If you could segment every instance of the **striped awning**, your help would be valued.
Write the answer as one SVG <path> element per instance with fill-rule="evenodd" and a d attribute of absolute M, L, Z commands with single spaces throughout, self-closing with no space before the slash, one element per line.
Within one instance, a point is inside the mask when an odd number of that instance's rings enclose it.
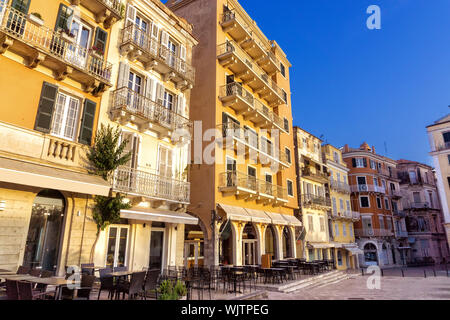
<path fill-rule="evenodd" d="M 263 211 L 245 208 L 245 209 L 250 216 L 251 216 L 252 222 L 257 223 L 261 223 L 270 224 L 272 221 L 268 215 Z"/>
<path fill-rule="evenodd" d="M 147 222 L 158 222 L 179 224 L 194 225 L 198 225 L 198 219 L 186 213 L 169 211 L 160 210 L 148 208 L 135 208 L 128 210 L 121 210 L 120 215 L 121 218 L 139 221 Z"/>
<path fill-rule="evenodd" d="M 218 204 L 219 207 L 224 211 L 226 215 L 226 219 L 233 221 L 235 221 L 252 222 L 252 218 L 244 208 L 238 207 L 222 204 Z"/>
<path fill-rule="evenodd" d="M 281 215 L 286 221 L 287 219 L 288 225 L 295 227 L 301 227 L 303 226 L 302 222 L 295 217 L 296 216 L 286 215 Z"/>
<path fill-rule="evenodd" d="M 284 218 L 283 219 L 283 215 L 276 213 L 265 211 L 265 212 L 269 217 L 271 220 L 272 224 L 277 225 L 289 225 L 289 221 Z"/>

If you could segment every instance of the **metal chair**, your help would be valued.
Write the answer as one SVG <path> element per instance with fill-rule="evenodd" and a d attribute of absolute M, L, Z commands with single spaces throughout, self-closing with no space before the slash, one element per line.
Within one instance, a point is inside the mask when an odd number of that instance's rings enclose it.
<path fill-rule="evenodd" d="M 31 282 L 19 281 L 17 282 L 18 294 L 19 300 L 35 300 L 39 298 L 47 296 L 46 295 L 46 293 L 33 291 L 33 285 Z"/>
<path fill-rule="evenodd" d="M 19 300 L 18 290 L 18 286 L 17 281 L 10 280 L 6 280 L 6 291 L 8 300 Z"/>
<path fill-rule="evenodd" d="M 155 299 L 158 299 L 158 281 L 160 274 L 160 270 L 158 269 L 155 269 L 147 271 L 143 290 L 143 296 L 146 301 L 147 297 L 147 293 L 154 293 L 155 295 Z"/>
<path fill-rule="evenodd" d="M 130 282 L 127 282 L 119 283 L 116 288 L 116 297 L 119 297 L 122 292 L 123 296 L 123 299 L 125 299 L 125 294 L 127 294 L 129 299 L 135 298 L 136 296 L 141 295 L 144 289 L 143 289 L 146 273 L 147 272 L 140 272 L 132 274 Z"/>
<path fill-rule="evenodd" d="M 114 279 L 110 274 L 112 273 L 112 269 L 110 268 L 99 269 L 100 279 L 100 286 L 98 294 L 98 301 L 100 298 L 101 293 L 104 289 L 108 291 L 108 298 L 112 298 L 114 295 L 115 287 L 114 283 Z"/>
<path fill-rule="evenodd" d="M 31 268 L 30 267 L 20 266 L 19 267 L 17 271 L 17 274 L 25 275 L 30 273 L 29 272 L 31 271 Z"/>

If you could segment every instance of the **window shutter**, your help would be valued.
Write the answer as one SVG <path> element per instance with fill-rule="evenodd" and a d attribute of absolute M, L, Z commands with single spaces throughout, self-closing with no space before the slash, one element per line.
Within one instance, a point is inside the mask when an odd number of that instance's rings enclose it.
<path fill-rule="evenodd" d="M 157 42 L 159 35 L 159 28 L 157 24 L 153 23 L 152 25 L 151 34 L 151 38 L 156 40 Z"/>
<path fill-rule="evenodd" d="M 138 136 L 133 135 L 132 140 L 132 148 L 133 146 L 132 155 L 132 165 L 134 169 L 138 169 L 139 159 L 140 140 L 140 137 Z"/>
<path fill-rule="evenodd" d="M 100 28 L 98 27 L 97 26 L 95 38 L 94 45 L 97 49 L 101 50 L 101 55 L 103 55 L 106 53 L 106 49 L 108 33 Z"/>
<path fill-rule="evenodd" d="M 145 95 L 148 99 L 153 100 L 154 100 L 154 80 L 152 78 L 148 77 L 146 81 L 146 86 Z"/>
<path fill-rule="evenodd" d="M 130 5 L 128 5 L 126 17 L 126 26 L 133 25 L 135 24 L 136 18 L 136 9 L 134 6 Z"/>
<path fill-rule="evenodd" d="M 367 168 L 367 159 L 365 158 L 363 158 L 364 167 Z"/>
<path fill-rule="evenodd" d="M 79 142 L 86 145 L 90 145 L 92 142 L 93 131 L 94 123 L 96 112 L 96 103 L 88 99 L 86 99 L 84 104 L 83 117 L 82 117 L 80 133 Z"/>
<path fill-rule="evenodd" d="M 177 108 L 176 113 L 182 116 L 186 115 L 185 114 L 185 102 L 183 94 L 179 94 L 177 98 Z"/>
<path fill-rule="evenodd" d="M 352 164 L 353 168 L 356 168 L 357 164 L 356 166 L 356 159 L 354 158 L 352 158 Z"/>
<path fill-rule="evenodd" d="M 128 87 L 128 83 L 130 71 L 130 67 L 127 63 L 123 62 L 120 62 L 119 67 L 119 71 L 117 87 L 119 89 L 126 87 Z"/>
<path fill-rule="evenodd" d="M 67 30 L 71 26 L 73 17 L 73 9 L 72 9 L 67 6 L 63 4 L 61 4 L 59 8 L 55 29 L 56 31 Z"/>
<path fill-rule="evenodd" d="M 44 81 L 43 85 L 38 109 L 35 124 L 35 130 L 46 133 L 49 133 L 51 127 L 55 103 L 58 90 L 58 87 L 49 83 L 45 82 Z"/>
<path fill-rule="evenodd" d="M 169 49 L 168 51 L 169 34 L 164 30 L 162 30 L 161 35 L 161 45 L 160 54 L 162 58 L 167 58 Z"/>
<path fill-rule="evenodd" d="M 156 102 L 162 105 L 163 105 L 164 99 L 165 88 L 164 85 L 159 82 L 157 83 L 156 98 Z"/>
<path fill-rule="evenodd" d="M 186 61 L 186 56 L 187 52 L 186 50 L 186 46 L 182 45 L 180 47 L 180 58 L 184 61 Z"/>

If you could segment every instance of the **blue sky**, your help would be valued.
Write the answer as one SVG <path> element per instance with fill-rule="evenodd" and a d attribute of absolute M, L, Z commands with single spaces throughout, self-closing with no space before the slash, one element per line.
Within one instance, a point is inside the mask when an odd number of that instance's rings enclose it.
<path fill-rule="evenodd" d="M 378 153 L 397 159 L 402 158 L 429 163 L 429 145 L 425 127 L 449 112 L 450 96 L 450 0 L 311 0 L 277 1 L 243 0 L 240 2 L 268 37 L 277 41 L 286 53 L 291 63 L 291 84 L 294 124 L 319 136 L 323 135 L 325 141 L 340 147 L 347 143 L 352 147 L 358 147 L 364 140 L 375 147 Z M 377 5 L 381 8 L 382 30 L 369 30 L 366 26 L 366 21 L 369 16 L 366 12 L 369 5 Z"/>

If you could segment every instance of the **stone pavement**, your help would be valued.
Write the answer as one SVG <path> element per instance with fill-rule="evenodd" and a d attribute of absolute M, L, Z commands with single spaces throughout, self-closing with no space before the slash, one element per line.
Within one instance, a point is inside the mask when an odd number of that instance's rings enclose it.
<path fill-rule="evenodd" d="M 386 276 L 381 278 L 381 290 L 371 290 L 367 288 L 367 283 L 368 277 L 356 276 L 352 279 L 346 280 L 336 284 L 332 284 L 324 287 L 308 289 L 304 291 L 300 290 L 290 294 L 286 294 L 274 292 L 268 292 L 268 300 L 450 300 L 450 277 L 439 276 L 437 277 L 410 277 Z"/>

